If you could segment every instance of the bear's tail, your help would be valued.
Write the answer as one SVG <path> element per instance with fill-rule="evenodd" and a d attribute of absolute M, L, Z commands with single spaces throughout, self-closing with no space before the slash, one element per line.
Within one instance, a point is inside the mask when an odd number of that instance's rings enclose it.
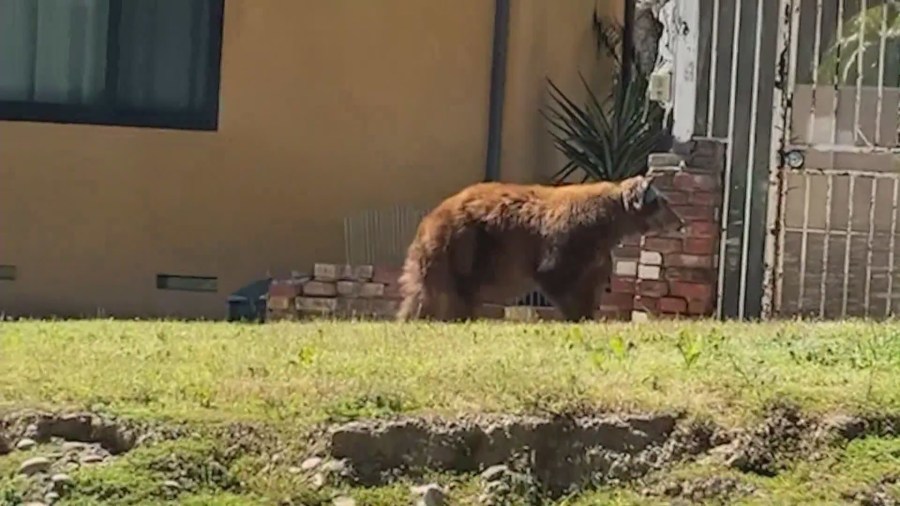
<path fill-rule="evenodd" d="M 423 252 L 421 252 L 416 241 L 410 247 L 403 266 L 402 272 L 398 280 L 400 287 L 400 291 L 403 298 L 396 317 L 397 321 L 403 322 L 420 317 L 424 285 L 424 279 Z"/>

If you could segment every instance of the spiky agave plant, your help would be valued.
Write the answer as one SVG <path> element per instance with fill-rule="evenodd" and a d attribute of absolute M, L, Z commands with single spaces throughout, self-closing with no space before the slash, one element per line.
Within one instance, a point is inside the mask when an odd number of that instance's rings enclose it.
<path fill-rule="evenodd" d="M 601 101 L 580 74 L 587 98 L 583 105 L 578 105 L 566 95 L 548 78 L 551 107 L 541 112 L 550 125 L 550 133 L 556 147 L 568 160 L 552 177 L 552 182 L 559 183 L 580 171 L 583 175 L 582 182 L 590 180 L 621 180 L 645 171 L 648 156 L 663 134 L 664 111 L 660 105 L 650 100 L 647 95 L 648 78 L 637 65 L 631 63 L 629 77 L 625 80 L 621 71 L 623 63 L 622 27 L 616 23 L 604 22 L 594 16 L 594 31 L 599 48 L 612 57 L 615 69 L 611 92 Z"/>

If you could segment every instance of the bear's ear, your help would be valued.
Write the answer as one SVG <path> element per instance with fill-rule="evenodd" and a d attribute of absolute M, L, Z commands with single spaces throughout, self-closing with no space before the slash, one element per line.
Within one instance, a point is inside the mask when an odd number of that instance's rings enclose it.
<path fill-rule="evenodd" d="M 645 205 L 653 202 L 658 197 L 655 189 L 650 186 L 651 181 L 650 178 L 641 175 L 630 179 L 626 183 L 622 193 L 623 203 L 627 211 L 640 211 Z"/>

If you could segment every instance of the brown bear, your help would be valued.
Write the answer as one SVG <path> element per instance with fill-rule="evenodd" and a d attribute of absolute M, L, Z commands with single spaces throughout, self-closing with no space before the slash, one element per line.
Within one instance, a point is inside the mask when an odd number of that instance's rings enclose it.
<path fill-rule="evenodd" d="M 683 222 L 651 183 L 651 177 L 639 175 L 617 182 L 584 183 L 559 186 L 529 185 L 493 182 L 474 184 L 447 198 L 422 219 L 407 254 L 399 281 L 403 301 L 397 315 L 399 322 L 417 318 L 446 321 L 471 319 L 480 303 L 504 303 L 538 287 L 568 322 L 592 318 L 599 292 L 604 288 L 612 269 L 611 252 L 624 236 L 655 230 L 665 230 L 683 226 Z"/>

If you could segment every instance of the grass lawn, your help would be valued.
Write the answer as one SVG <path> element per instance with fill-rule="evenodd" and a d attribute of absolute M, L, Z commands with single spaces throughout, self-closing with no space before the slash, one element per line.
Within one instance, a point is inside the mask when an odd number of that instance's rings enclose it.
<path fill-rule="evenodd" d="M 628 411 L 672 410 L 734 428 L 753 423 L 772 400 L 796 402 L 806 413 L 900 413 L 900 324 L 855 322 L 813 324 L 792 322 L 753 324 L 697 322 L 589 325 L 478 323 L 454 325 L 399 325 L 392 323 L 283 323 L 260 325 L 209 323 L 81 321 L 0 323 L 0 408 L 84 409 L 158 423 L 187 423 L 197 428 L 199 440 L 167 442 L 139 448 L 103 468 L 78 471 L 79 492 L 57 504 L 155 504 L 163 495 L 154 484 L 166 474 L 152 463 L 166 455 L 182 455 L 184 462 L 202 462 L 217 451 L 219 442 L 205 430 L 219 422 L 256 424 L 281 435 L 299 434 L 316 424 L 397 414 L 535 413 L 582 409 Z M 816 466 L 801 464 L 774 478 L 751 477 L 757 493 L 747 500 L 756 504 L 841 503 L 840 493 L 874 480 L 892 468 L 900 472 L 900 440 L 871 438 L 853 442 Z M 271 499 L 293 493 L 297 504 L 317 504 L 323 491 L 297 500 L 301 485 L 285 471 L 290 464 L 265 462 L 265 455 L 238 458 L 228 469 L 247 485 L 237 490 L 215 481 L 179 498 L 182 504 L 272 504 Z M 406 504 L 409 493 L 405 483 L 386 487 L 350 491 L 360 504 Z M 570 500 L 567 504 L 646 504 L 648 500 L 623 489 L 601 491 Z M 12 477 L 24 451 L 0 457 L 0 503 L 24 485 Z M 465 477 L 442 477 L 458 481 L 455 504 L 469 504 L 473 484 Z M 672 473 L 721 474 L 725 471 L 694 465 Z M 115 494 L 106 489 L 115 485 L 126 490 Z"/>

